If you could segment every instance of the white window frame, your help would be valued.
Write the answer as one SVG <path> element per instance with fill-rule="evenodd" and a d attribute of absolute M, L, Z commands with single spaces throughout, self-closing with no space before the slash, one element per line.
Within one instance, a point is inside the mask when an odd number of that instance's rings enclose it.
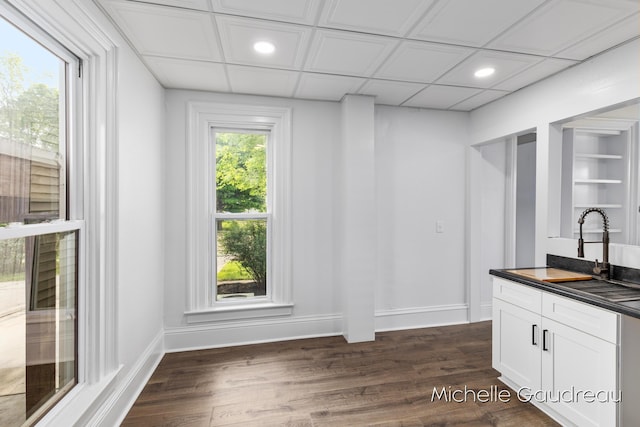
<path fill-rule="evenodd" d="M 185 316 L 188 324 L 226 320 L 238 320 L 261 317 L 290 315 L 293 311 L 291 271 L 291 112 L 289 108 L 268 107 L 208 102 L 188 102 L 187 107 L 188 130 L 187 139 L 187 174 L 186 179 L 187 215 L 187 309 Z M 268 230 L 268 296 L 239 300 L 216 301 L 214 292 L 215 252 L 213 245 L 215 221 L 219 215 L 211 215 L 215 208 L 215 181 L 210 178 L 214 176 L 215 166 L 210 159 L 215 159 L 215 142 L 212 137 L 216 128 L 244 130 L 258 130 L 269 131 L 268 164 L 269 221 Z M 261 215 L 249 214 L 253 218 Z"/>
<path fill-rule="evenodd" d="M 9 4 L 0 4 L 0 12 L 8 22 L 40 44 L 67 64 L 60 67 L 61 73 L 59 80 L 65 91 L 60 91 L 59 126 L 60 137 L 59 152 L 62 157 L 60 172 L 65 177 L 61 182 L 60 188 L 59 217 L 51 220 L 32 224 L 12 223 L 5 227 L 0 228 L 0 240 L 34 237 L 67 232 L 75 232 L 78 246 L 75 269 L 77 273 L 75 314 L 80 316 L 83 309 L 81 297 L 85 283 L 83 274 L 86 263 L 84 252 L 87 245 L 84 202 L 85 175 L 84 162 L 84 141 L 81 136 L 83 127 L 83 81 L 79 73 L 82 61 L 55 37 L 30 20 L 23 11 Z M 75 354 L 75 383 L 66 385 L 60 389 L 32 414 L 28 421 L 33 422 L 37 419 L 50 417 L 60 409 L 56 407 L 63 401 L 68 401 L 86 380 L 81 351 L 81 322 L 77 321 L 74 346 Z M 60 343 L 56 342 L 56 353 Z"/>
<path fill-rule="evenodd" d="M 30 0 L 7 0 L 10 4 L 82 59 L 83 81 L 77 95 L 80 110 L 78 123 L 68 128 L 80 142 L 78 151 L 70 161 L 73 165 L 83 165 L 72 182 L 82 182 L 82 186 L 68 191 L 77 197 L 78 208 L 83 210 L 84 226 L 80 231 L 78 285 L 78 384 L 39 421 L 44 425 L 87 425 L 96 414 L 91 405 L 105 396 L 105 391 L 113 387 L 123 366 L 118 360 L 117 288 L 118 266 L 117 259 L 118 203 L 117 155 L 118 151 L 116 101 L 118 67 L 118 54 L 114 34 L 106 31 L 93 17 L 100 11 L 94 3 L 81 0 L 57 0 L 53 2 L 34 2 Z M 45 227 L 51 224 L 36 224 L 28 227 Z M 69 212 L 70 218 L 76 215 Z"/>
<path fill-rule="evenodd" d="M 274 156 L 270 126 L 256 126 L 250 127 L 232 128 L 212 128 L 210 140 L 211 150 L 209 172 L 209 177 L 217 177 L 216 163 L 217 149 L 216 134 L 221 133 L 249 134 L 266 136 L 266 177 L 267 181 L 266 210 L 262 212 L 243 212 L 239 213 L 225 212 L 217 212 L 217 186 L 211 187 L 210 202 L 210 214 L 211 218 L 210 235 L 210 250 L 214 260 L 211 266 L 210 278 L 213 290 L 211 297 L 210 305 L 222 307 L 243 304 L 259 304 L 271 300 L 271 282 L 272 278 L 271 257 L 271 243 L 272 209 L 273 203 L 272 190 L 274 186 L 273 181 L 273 171 L 272 160 Z M 236 220 L 266 220 L 267 235 L 266 250 L 267 275 L 266 296 L 255 296 L 242 301 L 231 299 L 217 300 L 217 240 L 218 236 L 217 227 L 217 221 L 233 221 Z"/>

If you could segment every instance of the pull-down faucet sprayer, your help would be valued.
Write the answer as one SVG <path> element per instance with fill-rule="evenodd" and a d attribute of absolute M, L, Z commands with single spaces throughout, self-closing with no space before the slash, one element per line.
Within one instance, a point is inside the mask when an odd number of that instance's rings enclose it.
<path fill-rule="evenodd" d="M 610 279 L 611 269 L 609 262 L 609 220 L 604 210 L 597 208 L 588 208 L 583 212 L 578 220 L 579 225 L 578 257 L 584 258 L 584 243 L 602 243 L 603 247 L 603 254 L 602 263 L 599 264 L 597 258 L 595 261 L 595 265 L 593 269 L 594 274 L 598 275 L 603 279 Z M 585 217 L 592 212 L 597 212 L 603 217 L 603 232 L 602 241 L 595 241 L 585 242 L 583 238 L 583 226 Z"/>

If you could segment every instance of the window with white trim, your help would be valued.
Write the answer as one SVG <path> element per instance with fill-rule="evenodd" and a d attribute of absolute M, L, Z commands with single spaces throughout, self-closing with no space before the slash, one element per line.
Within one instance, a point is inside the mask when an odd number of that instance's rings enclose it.
<path fill-rule="evenodd" d="M 211 208 L 213 244 L 212 249 L 215 253 L 214 289 L 215 301 L 236 299 L 269 298 L 270 290 L 268 277 L 270 272 L 268 244 L 271 237 L 269 230 L 271 221 L 270 208 L 270 193 L 268 161 L 271 155 L 268 130 L 236 129 L 213 128 L 211 138 L 215 156 L 211 177 L 216 179 L 211 186 L 213 190 Z"/>
<path fill-rule="evenodd" d="M 188 323 L 291 314 L 290 198 L 291 152 L 290 109 L 210 103 L 189 103 L 188 165 L 187 169 L 188 219 L 189 310 L 186 314 Z"/>
<path fill-rule="evenodd" d="M 13 409 L 0 412 L 0 426 L 33 425 L 78 382 L 78 284 L 80 252 L 84 226 L 81 201 L 82 175 L 78 144 L 80 85 L 79 71 L 80 61 L 77 57 L 22 14 L 5 3 L 0 5 L 0 344 L 0 407 Z"/>

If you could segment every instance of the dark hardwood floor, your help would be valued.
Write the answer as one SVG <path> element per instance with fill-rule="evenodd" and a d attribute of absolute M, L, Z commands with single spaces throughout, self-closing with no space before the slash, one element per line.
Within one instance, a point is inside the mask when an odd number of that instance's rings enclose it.
<path fill-rule="evenodd" d="M 135 403 L 122 425 L 127 426 L 507 426 L 551 426 L 557 424 L 530 404 L 519 401 L 516 394 L 497 380 L 498 373 L 491 368 L 491 322 L 378 333 L 375 342 L 347 344 L 342 337 L 332 337 L 167 354 Z M 465 402 L 446 401 L 434 394 L 434 387 L 441 393 L 444 386 L 446 393 L 465 388 L 476 393 L 476 399 L 469 391 Z M 497 399 L 477 394 L 482 390 L 495 395 L 496 386 L 500 390 L 508 390 L 511 397 L 507 403 Z"/>

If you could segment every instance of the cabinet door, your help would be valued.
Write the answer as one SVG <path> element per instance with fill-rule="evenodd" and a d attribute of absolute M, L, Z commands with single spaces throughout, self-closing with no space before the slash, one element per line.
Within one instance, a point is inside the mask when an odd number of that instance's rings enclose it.
<path fill-rule="evenodd" d="M 581 426 L 616 426 L 616 401 L 620 399 L 618 392 L 616 368 L 616 345 L 549 319 L 542 318 L 542 388 L 545 392 L 544 398 L 550 407 L 571 421 Z"/>
<path fill-rule="evenodd" d="M 524 309 L 501 300 L 494 298 L 493 303 L 492 346 L 492 366 L 512 383 L 519 387 L 527 387 L 532 390 L 540 390 L 541 378 L 541 316 Z"/>

